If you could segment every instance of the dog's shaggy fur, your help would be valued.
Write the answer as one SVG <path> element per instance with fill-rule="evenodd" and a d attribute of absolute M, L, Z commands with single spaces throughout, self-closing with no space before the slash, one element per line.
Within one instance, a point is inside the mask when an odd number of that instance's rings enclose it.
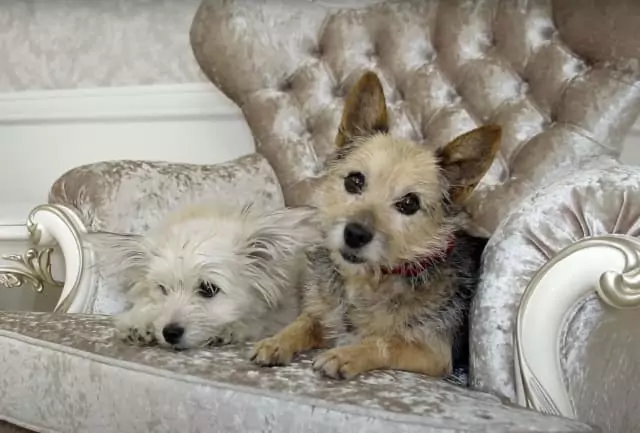
<path fill-rule="evenodd" d="M 308 208 L 284 209 L 267 213 L 255 211 L 252 207 L 215 203 L 215 204 L 188 206 L 166 218 L 161 224 L 142 236 L 101 233 L 89 234 L 88 241 L 97 249 L 100 267 L 109 274 L 120 274 L 127 289 L 127 297 L 133 306 L 115 318 L 118 337 L 134 344 L 158 344 L 176 349 L 186 349 L 207 345 L 256 340 L 273 334 L 295 319 L 299 312 L 298 280 L 305 261 L 304 248 L 318 236 L 309 221 L 314 212 Z"/>
<path fill-rule="evenodd" d="M 480 257 L 485 241 L 466 234 L 463 229 L 465 217 L 460 205 L 488 170 L 498 150 L 500 129 L 494 126 L 482 127 L 462 135 L 436 153 L 414 142 L 388 136 L 386 104 L 381 84 L 374 73 L 366 73 L 348 95 L 340 129 L 336 139 L 337 151 L 328 161 L 325 175 L 315 196 L 324 237 L 323 245 L 310 251 L 311 270 L 306 279 L 302 313 L 293 323 L 274 336 L 257 343 L 252 358 L 256 363 L 266 366 L 287 364 L 296 353 L 312 349 L 334 347 L 315 358 L 314 369 L 331 378 L 351 378 L 363 372 L 378 369 L 398 369 L 442 377 L 451 373 L 455 354 L 465 352 L 464 328 L 470 300 L 475 288 Z"/>

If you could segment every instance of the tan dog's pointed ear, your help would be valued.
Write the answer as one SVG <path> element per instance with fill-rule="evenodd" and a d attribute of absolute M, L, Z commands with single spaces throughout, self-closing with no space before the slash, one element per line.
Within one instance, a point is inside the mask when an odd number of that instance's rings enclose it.
<path fill-rule="evenodd" d="M 498 125 L 488 125 L 473 130 L 457 137 L 438 152 L 440 166 L 450 186 L 449 188 L 450 200 L 455 203 L 461 203 L 466 199 L 490 168 L 499 150 L 500 145 L 501 129 Z"/>
<path fill-rule="evenodd" d="M 335 140 L 337 147 L 341 147 L 359 137 L 365 137 L 382 132 L 388 132 L 388 122 L 386 102 L 382 85 L 377 75 L 373 72 L 369 71 L 364 74 L 352 88 L 347 96 L 339 130 Z"/>

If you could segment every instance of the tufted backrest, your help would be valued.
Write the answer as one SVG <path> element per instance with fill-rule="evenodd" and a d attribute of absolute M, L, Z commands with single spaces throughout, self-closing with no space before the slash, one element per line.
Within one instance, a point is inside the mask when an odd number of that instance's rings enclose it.
<path fill-rule="evenodd" d="M 393 0 L 383 2 L 376 0 L 308 1 L 205 0 L 197 13 L 190 35 L 197 60 L 210 79 L 241 107 L 254 134 L 258 151 L 266 157 L 278 175 L 288 204 L 297 205 L 306 202 L 324 157 L 331 151 L 347 91 L 366 69 L 377 72 L 383 83 L 389 106 L 391 132 L 438 149 L 456 136 L 481 124 L 496 123 L 504 127 L 501 154 L 468 202 L 468 209 L 481 227 L 490 232 L 516 201 L 589 158 L 618 158 L 622 140 L 640 111 L 639 57 L 640 37 L 637 31 L 640 3 L 634 0 L 544 1 Z"/>

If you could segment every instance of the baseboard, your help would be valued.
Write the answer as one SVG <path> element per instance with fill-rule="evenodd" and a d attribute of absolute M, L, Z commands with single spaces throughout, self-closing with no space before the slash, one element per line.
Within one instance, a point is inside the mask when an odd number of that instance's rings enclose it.
<path fill-rule="evenodd" d="M 36 204 L 45 201 L 51 184 L 66 171 L 77 166 L 107 160 L 135 159 L 200 164 L 217 164 L 251 153 L 255 149 L 252 135 L 239 108 L 215 87 L 207 83 L 184 84 L 18 92 L 0 94 L 0 158 L 2 162 L 0 173 L 0 202 L 25 202 Z"/>
<path fill-rule="evenodd" d="M 71 89 L 21 92 L 0 94 L 0 123 L 41 122 L 59 122 L 131 120 L 148 119 L 173 119 L 189 117 L 236 117 L 240 115 L 240 109 L 213 85 L 206 83 L 95 88 L 91 89 Z"/>

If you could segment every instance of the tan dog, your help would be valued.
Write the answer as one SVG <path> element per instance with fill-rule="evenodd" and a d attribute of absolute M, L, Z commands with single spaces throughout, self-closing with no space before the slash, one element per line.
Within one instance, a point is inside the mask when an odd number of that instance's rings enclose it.
<path fill-rule="evenodd" d="M 379 369 L 394 369 L 419 372 L 438 377 L 449 375 L 452 369 L 454 355 L 465 351 L 465 323 L 470 301 L 475 289 L 480 256 L 486 242 L 462 232 L 463 215 L 459 206 L 489 169 L 499 148 L 500 128 L 495 126 L 482 127 L 460 136 L 437 153 L 412 141 L 391 137 L 388 133 L 386 104 L 381 84 L 374 73 L 366 73 L 354 87 L 348 96 L 336 142 L 336 152 L 328 161 L 324 178 L 314 199 L 319 210 L 324 236 L 324 245 L 309 252 L 310 267 L 303 293 L 303 313 L 280 333 L 257 344 L 252 358 L 256 363 L 266 366 L 287 364 L 296 353 L 334 346 L 315 359 L 314 369 L 331 378 L 350 378 L 367 371 Z"/>

